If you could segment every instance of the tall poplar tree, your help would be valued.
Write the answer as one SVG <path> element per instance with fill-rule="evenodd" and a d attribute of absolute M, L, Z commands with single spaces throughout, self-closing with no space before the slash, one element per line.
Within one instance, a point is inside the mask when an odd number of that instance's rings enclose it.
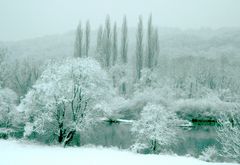
<path fill-rule="evenodd" d="M 125 64 L 127 63 L 127 59 L 128 45 L 128 36 L 127 38 L 128 34 L 127 24 L 127 20 L 126 16 L 124 16 L 123 21 L 122 27 L 122 31 L 121 46 L 121 55 L 122 63 Z"/>
<path fill-rule="evenodd" d="M 90 22 L 88 21 L 86 22 L 85 37 L 85 49 L 86 57 L 90 56 L 89 55 L 90 40 Z"/>
<path fill-rule="evenodd" d="M 143 65 L 143 24 L 142 17 L 139 17 L 138 27 L 136 37 L 136 73 L 137 79 L 138 81 L 141 77 L 141 72 Z"/>
<path fill-rule="evenodd" d="M 83 33 L 82 29 L 81 22 L 80 22 L 77 28 L 76 34 L 75 47 L 74 53 L 74 57 L 82 57 L 82 52 L 83 52 L 82 48 L 83 50 L 82 46 L 83 42 L 82 44 Z"/>
<path fill-rule="evenodd" d="M 159 39 L 158 30 L 159 29 L 155 28 L 154 33 L 154 61 L 153 62 L 154 66 L 157 66 L 158 65 L 159 55 L 160 48 L 159 47 Z"/>
<path fill-rule="evenodd" d="M 107 15 L 105 22 L 104 37 L 103 35 L 104 39 L 103 52 L 105 56 L 105 65 L 108 69 L 110 67 L 111 51 L 111 28 L 110 17 L 111 16 Z"/>
<path fill-rule="evenodd" d="M 146 52 L 147 50 L 146 57 L 146 64 L 147 68 L 150 68 L 150 70 L 153 66 L 153 59 L 154 51 L 153 36 L 153 32 L 152 19 L 152 15 L 150 15 L 149 18 L 148 22 L 147 37 L 147 48 Z"/>
<path fill-rule="evenodd" d="M 117 37 L 117 26 L 116 22 L 115 22 L 113 30 L 113 39 L 112 54 L 112 65 L 114 66 L 115 65 L 117 61 L 118 51 L 118 47 L 117 40 L 118 42 Z"/>

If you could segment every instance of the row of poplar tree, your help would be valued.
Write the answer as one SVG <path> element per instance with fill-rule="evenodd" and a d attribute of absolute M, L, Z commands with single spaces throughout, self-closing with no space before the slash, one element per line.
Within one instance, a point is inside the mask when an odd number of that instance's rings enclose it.
<path fill-rule="evenodd" d="M 121 30 L 121 36 L 120 40 L 118 38 L 118 30 L 117 23 L 115 22 L 112 29 L 110 18 L 107 14 L 105 22 L 105 26 L 100 25 L 97 35 L 96 54 L 101 55 L 99 60 L 102 65 L 107 69 L 109 69 L 119 63 L 127 66 L 129 60 L 128 47 L 129 37 L 128 39 L 128 34 L 127 17 L 124 15 Z M 159 48 L 159 40 L 158 29 L 152 25 L 152 15 L 149 15 L 148 22 L 146 34 L 146 41 L 144 41 L 144 33 L 143 20 L 140 15 L 137 27 L 136 36 L 135 64 L 136 74 L 136 78 L 138 81 L 141 77 L 141 70 L 145 67 L 152 69 L 158 64 Z M 82 26 L 81 21 L 78 25 L 76 35 L 74 57 L 89 57 L 90 41 L 90 25 L 89 21 L 86 21 L 85 30 Z M 120 41 L 120 47 L 117 42 Z"/>

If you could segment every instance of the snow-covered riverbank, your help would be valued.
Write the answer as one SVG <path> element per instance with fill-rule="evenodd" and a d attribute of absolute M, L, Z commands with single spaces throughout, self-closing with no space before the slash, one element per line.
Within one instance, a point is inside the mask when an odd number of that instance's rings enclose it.
<path fill-rule="evenodd" d="M 67 165 L 73 165 L 77 164 L 84 165 L 143 165 L 216 165 L 219 163 L 209 163 L 198 160 L 193 158 L 173 156 L 161 155 L 145 155 L 137 154 L 126 151 L 122 151 L 115 149 L 99 148 L 101 147 L 95 148 L 84 147 L 78 148 L 68 148 L 54 147 L 26 144 L 22 142 L 12 141 L 8 141 L 0 140 L 0 164 L 3 165 Z M 223 165 L 223 163 L 220 164 Z"/>

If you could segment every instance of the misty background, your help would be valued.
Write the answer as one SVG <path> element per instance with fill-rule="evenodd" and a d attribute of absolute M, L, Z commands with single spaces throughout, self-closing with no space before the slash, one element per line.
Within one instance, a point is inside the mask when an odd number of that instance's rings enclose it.
<path fill-rule="evenodd" d="M 240 1 L 236 0 L 203 0 L 199 1 L 195 0 L 148 0 L 150 1 L 142 0 L 90 0 L 87 1 L 83 0 L 31 0 L 0 0 L 0 18 L 1 22 L 0 31 L 0 41 L 14 41 L 38 37 L 52 34 L 63 33 L 69 31 L 74 30 L 80 20 L 85 21 L 89 19 L 93 30 L 97 28 L 104 21 L 106 14 L 111 14 L 111 20 L 121 21 L 124 14 L 128 17 L 128 23 L 129 27 L 136 27 L 137 23 L 138 17 L 141 14 L 145 23 L 149 14 L 152 13 L 155 24 L 161 27 L 174 27 L 186 29 L 193 28 L 206 28 L 239 27 L 240 25 L 239 19 L 240 11 Z"/>

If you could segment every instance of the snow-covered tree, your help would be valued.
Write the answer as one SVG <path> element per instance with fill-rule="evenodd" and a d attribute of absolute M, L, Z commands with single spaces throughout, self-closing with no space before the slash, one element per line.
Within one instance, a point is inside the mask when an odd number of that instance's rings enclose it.
<path fill-rule="evenodd" d="M 153 64 L 155 66 L 159 65 L 158 64 L 159 56 L 160 47 L 159 49 L 159 37 L 158 30 L 156 27 L 154 31 L 153 41 L 154 43 L 153 42 L 154 46 L 153 44 L 154 52 L 154 53 L 153 57 L 154 55 Z"/>
<path fill-rule="evenodd" d="M 118 51 L 118 46 L 117 41 L 118 43 L 117 32 L 117 26 L 116 22 L 115 22 L 113 30 L 113 38 L 112 53 L 112 65 L 114 66 L 115 65 L 117 61 Z"/>
<path fill-rule="evenodd" d="M 88 21 L 86 22 L 85 35 L 85 52 L 87 58 L 89 55 L 90 40 L 90 22 Z"/>
<path fill-rule="evenodd" d="M 127 92 L 127 86 L 130 82 L 130 78 L 128 77 L 130 77 L 127 66 L 122 64 L 117 64 L 111 68 L 109 73 L 110 73 L 113 80 L 113 86 L 117 88 L 118 88 L 118 90 L 121 95 L 125 95 Z"/>
<path fill-rule="evenodd" d="M 112 89 L 111 82 L 108 78 L 106 72 L 102 70 L 100 66 L 96 61 L 89 59 L 69 59 L 59 62 L 51 62 L 31 91 L 29 91 L 24 100 L 23 100 L 18 108 L 24 110 L 27 115 L 28 119 L 25 136 L 35 133 L 54 139 L 65 146 L 72 142 L 75 138 L 75 142 L 79 143 L 80 139 L 79 138 L 80 132 L 84 132 L 90 125 L 97 122 L 97 117 L 100 112 L 94 109 L 96 105 L 101 102 L 108 102 L 113 98 L 114 90 Z"/>
<path fill-rule="evenodd" d="M 139 21 L 138 26 L 136 38 L 136 75 L 138 81 L 141 77 L 141 71 L 143 67 L 143 26 L 142 17 L 139 17 Z"/>
<path fill-rule="evenodd" d="M 128 35 L 127 20 L 126 16 L 124 16 L 122 26 L 122 30 L 121 45 L 121 60 L 123 64 L 126 64 L 128 59 Z"/>
<path fill-rule="evenodd" d="M 74 57 L 82 57 L 83 55 L 83 34 L 81 22 L 78 24 L 78 25 L 76 33 L 75 45 L 74 50 Z"/>
<path fill-rule="evenodd" d="M 178 129 L 179 124 L 183 121 L 178 119 L 176 115 L 165 107 L 159 104 L 152 103 L 148 103 L 143 109 L 141 113 L 140 119 L 134 122 L 132 127 L 132 131 L 137 137 L 137 143 L 142 143 L 146 145 L 149 150 L 153 153 L 157 153 L 161 151 L 163 146 L 167 146 L 175 142 L 176 142 L 176 136 Z"/>
<path fill-rule="evenodd" d="M 128 54 L 128 34 L 127 19 L 125 15 L 123 18 L 122 28 L 121 43 L 120 54 L 121 52 L 121 61 L 120 59 L 121 63 L 122 71 L 124 79 L 121 80 L 124 80 L 119 87 L 120 87 L 120 92 L 122 95 L 126 95 L 127 93 L 127 80 L 126 82 L 127 76 L 127 70 Z"/>
<path fill-rule="evenodd" d="M 97 36 L 96 45 L 97 45 L 96 48 L 96 52 L 99 53 L 101 52 L 102 47 L 103 33 L 103 29 L 102 25 L 100 26 L 99 27 L 97 32 Z"/>
<path fill-rule="evenodd" d="M 147 68 L 145 68 L 141 70 L 141 77 L 137 85 L 139 89 L 149 87 L 154 87 L 158 86 L 159 82 L 159 80 L 158 76 L 157 71 L 153 71 Z"/>
<path fill-rule="evenodd" d="M 232 160 L 230 161 L 235 161 L 240 162 L 240 118 L 239 114 L 235 114 L 227 117 L 228 119 L 225 118 L 221 121 L 220 122 L 221 127 L 218 130 L 218 139 L 220 143 L 222 146 L 221 155 L 226 158 Z M 237 106 L 237 109 L 239 109 L 239 106 Z"/>
<path fill-rule="evenodd" d="M 95 58 L 100 62 L 101 66 L 105 66 L 105 58 L 103 52 L 103 45 L 104 47 L 103 38 L 104 38 L 103 35 L 103 29 L 102 25 L 100 26 L 99 27 L 97 33 L 96 49 L 96 53 Z"/>
<path fill-rule="evenodd" d="M 111 64 L 110 61 L 111 63 L 110 59 L 111 61 L 111 34 L 112 36 L 111 32 L 111 28 L 110 17 L 108 14 L 105 21 L 105 27 L 103 37 L 103 53 L 105 57 L 105 65 L 103 65 L 107 68 L 109 68 Z"/>
<path fill-rule="evenodd" d="M 5 87 L 7 84 L 7 82 L 10 76 L 9 66 L 7 65 L 6 56 L 7 58 L 6 54 L 6 50 L 2 49 L 0 49 L 0 86 Z"/>
<path fill-rule="evenodd" d="M 8 128 L 11 127 L 14 121 L 14 116 L 17 112 L 16 111 L 16 106 L 17 96 L 15 92 L 10 89 L 6 88 L 1 88 L 0 86 L 0 127 Z"/>
<path fill-rule="evenodd" d="M 146 64 L 147 68 L 152 69 L 153 65 L 154 48 L 153 35 L 154 37 L 154 29 L 152 23 L 152 15 L 150 15 L 148 21 L 147 37 L 147 43 L 146 58 Z"/>
<path fill-rule="evenodd" d="M 217 162 L 219 158 L 219 154 L 217 148 L 214 146 L 210 146 L 204 149 L 199 157 L 199 159 L 204 161 L 211 162 Z"/>
<path fill-rule="evenodd" d="M 13 69 L 12 74 L 12 88 L 16 91 L 19 96 L 24 96 L 36 81 L 40 75 L 40 68 L 37 63 L 27 61 L 26 59 L 22 61 L 16 61 L 15 66 Z"/>

